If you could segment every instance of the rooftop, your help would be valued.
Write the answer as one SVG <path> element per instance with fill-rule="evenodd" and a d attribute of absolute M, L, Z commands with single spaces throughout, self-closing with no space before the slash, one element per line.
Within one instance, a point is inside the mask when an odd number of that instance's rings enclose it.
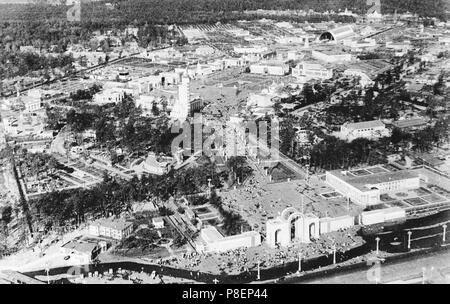
<path fill-rule="evenodd" d="M 122 219 L 104 218 L 100 219 L 99 219 L 93 222 L 91 225 L 95 225 L 105 227 L 114 229 L 119 230 L 123 230 L 127 228 L 133 224 L 130 222 L 128 222 Z"/>
<path fill-rule="evenodd" d="M 427 121 L 425 119 L 421 118 L 415 118 L 411 119 L 407 119 L 396 121 L 392 124 L 395 126 L 399 128 L 407 128 L 425 125 L 427 124 Z"/>
<path fill-rule="evenodd" d="M 152 217 L 152 222 L 155 223 L 164 223 L 164 219 L 161 217 L 154 217 L 153 219 Z"/>
<path fill-rule="evenodd" d="M 403 170 L 392 172 L 386 172 L 388 171 L 373 173 L 366 170 L 357 170 L 360 171 L 364 171 L 368 174 L 357 176 L 351 172 L 338 170 L 335 170 L 327 172 L 341 179 L 362 191 L 369 191 L 371 186 L 387 182 L 397 181 L 419 177 L 416 173 L 408 170 Z"/>
<path fill-rule="evenodd" d="M 374 121 L 369 121 L 353 123 L 346 123 L 342 126 L 344 126 L 348 129 L 355 129 L 353 130 L 361 129 L 372 128 L 383 127 L 385 126 L 384 123 L 379 120 L 372 120 Z"/>
<path fill-rule="evenodd" d="M 209 243 L 213 242 L 218 241 L 224 238 L 222 234 L 214 227 L 212 226 L 208 226 L 210 227 L 203 228 L 201 231 L 202 236 L 205 242 Z"/>
<path fill-rule="evenodd" d="M 61 246 L 64 248 L 68 249 L 73 250 L 84 253 L 91 253 L 95 250 L 98 245 L 94 243 L 85 242 L 71 241 Z"/>
<path fill-rule="evenodd" d="M 390 69 L 391 65 L 386 61 L 381 59 L 375 59 L 373 60 L 362 60 L 347 66 L 348 69 L 359 70 L 363 72 L 372 79 Z"/>

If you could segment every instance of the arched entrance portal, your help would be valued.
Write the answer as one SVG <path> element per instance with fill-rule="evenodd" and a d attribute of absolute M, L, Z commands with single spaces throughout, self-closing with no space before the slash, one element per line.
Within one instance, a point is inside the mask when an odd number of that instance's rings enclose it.
<path fill-rule="evenodd" d="M 281 239 L 280 236 L 282 231 L 283 230 L 279 229 L 275 231 L 275 235 L 274 240 L 275 245 L 279 245 L 281 243 Z"/>
<path fill-rule="evenodd" d="M 290 237 L 289 239 L 291 243 L 292 241 L 300 238 L 301 232 L 300 230 L 299 232 L 299 221 L 303 220 L 303 214 L 302 214 L 298 212 L 294 212 L 288 217 L 288 221 L 290 230 Z"/>
<path fill-rule="evenodd" d="M 314 238 L 315 238 L 316 232 L 316 225 L 315 223 L 311 223 L 309 226 L 309 238 L 310 240 Z"/>

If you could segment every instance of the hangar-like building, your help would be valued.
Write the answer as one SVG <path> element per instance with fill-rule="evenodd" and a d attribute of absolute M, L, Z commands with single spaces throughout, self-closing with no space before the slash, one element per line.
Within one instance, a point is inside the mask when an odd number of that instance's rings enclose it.
<path fill-rule="evenodd" d="M 357 35 L 356 34 L 353 29 L 351 25 L 346 25 L 344 26 L 338 27 L 325 32 L 320 35 L 319 40 L 341 41 L 345 39 L 348 39 L 353 37 Z"/>

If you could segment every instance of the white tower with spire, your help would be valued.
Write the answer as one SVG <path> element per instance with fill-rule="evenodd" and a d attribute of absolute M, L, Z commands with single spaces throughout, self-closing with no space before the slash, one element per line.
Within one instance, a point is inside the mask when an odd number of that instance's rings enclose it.
<path fill-rule="evenodd" d="M 189 114 L 190 102 L 190 79 L 188 75 L 187 71 L 183 73 L 180 85 L 178 87 L 178 99 L 175 103 L 173 109 L 171 113 L 171 119 L 178 120 L 182 122 L 187 118 Z"/>

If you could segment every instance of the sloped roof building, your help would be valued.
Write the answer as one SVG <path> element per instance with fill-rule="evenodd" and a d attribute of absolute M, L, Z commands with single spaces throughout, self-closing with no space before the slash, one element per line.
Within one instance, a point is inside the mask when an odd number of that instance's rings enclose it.
<path fill-rule="evenodd" d="M 320 35 L 319 39 L 322 40 L 327 40 L 340 41 L 354 37 L 356 35 L 351 25 L 346 25 L 344 26 L 338 27 L 325 32 Z"/>

